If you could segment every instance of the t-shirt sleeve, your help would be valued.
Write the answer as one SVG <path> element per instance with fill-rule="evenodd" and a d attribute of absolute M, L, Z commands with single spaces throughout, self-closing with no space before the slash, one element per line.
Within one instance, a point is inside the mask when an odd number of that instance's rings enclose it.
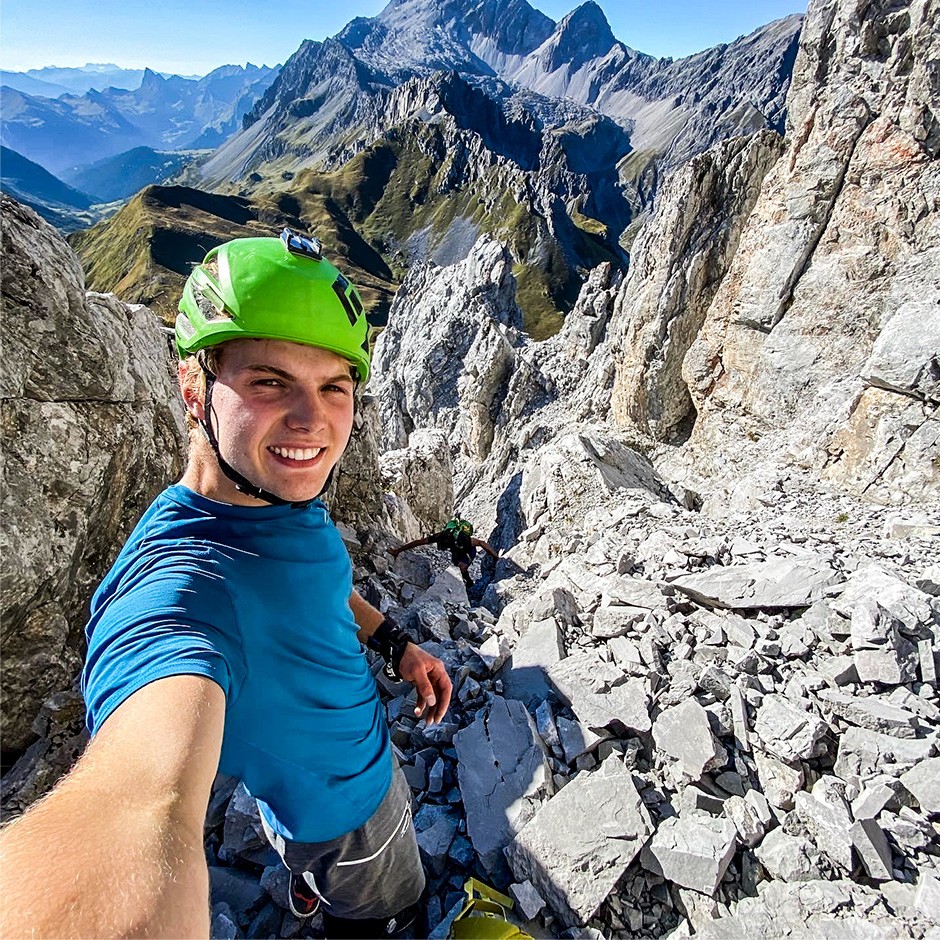
<path fill-rule="evenodd" d="M 89 732 L 94 735 L 114 710 L 136 691 L 155 680 L 175 675 L 202 675 L 219 684 L 229 702 L 237 695 L 244 671 L 235 611 L 223 581 L 209 570 L 192 570 L 179 567 L 150 572 L 132 579 L 109 597 L 98 599 L 87 628 L 88 650 L 82 681 Z"/>

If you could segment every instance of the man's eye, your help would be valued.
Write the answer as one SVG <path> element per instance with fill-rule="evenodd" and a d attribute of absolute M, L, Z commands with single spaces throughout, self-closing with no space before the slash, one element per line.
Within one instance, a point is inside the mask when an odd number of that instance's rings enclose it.
<path fill-rule="evenodd" d="M 324 387 L 324 390 L 330 392 L 338 392 L 344 395 L 348 393 L 348 389 L 344 386 L 333 384 L 329 384 Z"/>
<path fill-rule="evenodd" d="M 278 388 L 283 387 L 283 383 L 277 379 L 258 379 L 251 384 L 254 386 L 269 387 Z"/>

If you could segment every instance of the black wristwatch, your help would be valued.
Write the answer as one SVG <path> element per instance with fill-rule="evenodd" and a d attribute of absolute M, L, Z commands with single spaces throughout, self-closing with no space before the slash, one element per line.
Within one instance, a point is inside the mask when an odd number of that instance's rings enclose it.
<path fill-rule="evenodd" d="M 404 681 L 398 670 L 402 657 L 408 644 L 411 640 L 407 633 L 390 619 L 386 617 L 368 639 L 367 644 L 369 648 L 379 653 L 385 661 L 384 671 L 389 678 L 397 682 Z"/>

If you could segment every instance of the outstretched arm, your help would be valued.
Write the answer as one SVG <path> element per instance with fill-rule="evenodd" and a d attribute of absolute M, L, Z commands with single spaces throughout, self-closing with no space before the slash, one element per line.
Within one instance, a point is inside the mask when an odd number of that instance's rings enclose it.
<path fill-rule="evenodd" d="M 429 726 L 442 720 L 449 706 L 452 690 L 452 683 L 443 662 L 412 642 L 409 642 L 398 665 L 399 674 L 414 685 L 417 692 L 416 717 L 424 717 Z M 360 628 L 358 634 L 360 641 L 365 644 L 370 636 L 376 631 L 385 618 L 383 614 L 367 602 L 354 590 L 350 597 L 350 607 Z"/>
<path fill-rule="evenodd" d="M 474 546 L 482 548 L 494 559 L 498 559 L 499 557 L 498 553 L 484 540 L 476 538 L 472 538 L 471 541 Z"/>
<path fill-rule="evenodd" d="M 205 677 L 185 675 L 156 680 L 132 695 L 109 717 L 76 766 L 53 791 L 0 833 L 0 937 L 208 937 L 210 925 L 208 872 L 203 847 L 203 827 L 207 805 L 220 754 L 225 700 L 221 687 Z"/>
<path fill-rule="evenodd" d="M 396 548 L 389 549 L 389 553 L 395 559 L 401 552 L 420 546 L 432 544 L 430 535 L 404 544 Z"/>

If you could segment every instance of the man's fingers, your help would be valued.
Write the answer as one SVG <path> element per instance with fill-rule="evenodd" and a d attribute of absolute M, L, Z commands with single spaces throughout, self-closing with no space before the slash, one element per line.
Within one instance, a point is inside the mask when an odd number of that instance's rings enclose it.
<path fill-rule="evenodd" d="M 448 709 L 452 692 L 452 683 L 442 662 L 436 661 L 430 671 L 430 678 L 438 692 L 437 701 L 437 706 L 432 715 L 432 722 L 438 722 L 442 720 Z"/>
<path fill-rule="evenodd" d="M 431 683 L 425 670 L 424 664 L 421 665 L 415 675 L 413 680 L 418 696 L 417 704 L 415 708 L 415 714 L 420 717 L 424 712 L 426 708 L 433 708 L 437 700 Z"/>

